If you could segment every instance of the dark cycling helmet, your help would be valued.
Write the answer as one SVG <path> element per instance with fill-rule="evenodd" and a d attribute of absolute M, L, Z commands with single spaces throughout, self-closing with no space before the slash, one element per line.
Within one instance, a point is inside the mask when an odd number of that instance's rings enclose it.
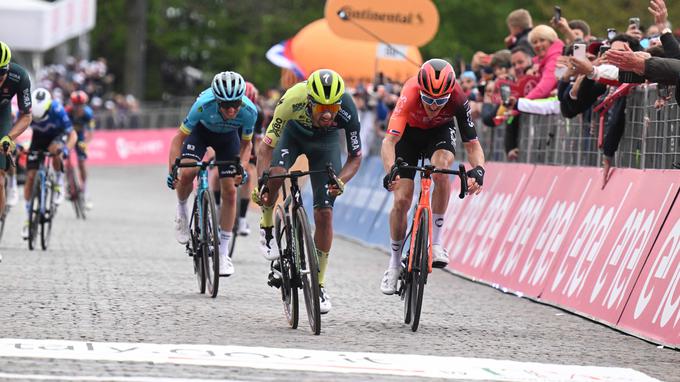
<path fill-rule="evenodd" d="M 74 105 L 84 105 L 88 103 L 89 99 L 88 94 L 81 90 L 79 90 L 71 93 L 70 98 L 71 103 Z"/>
<path fill-rule="evenodd" d="M 456 82 L 455 72 L 452 66 L 446 61 L 442 59 L 430 59 L 423 64 L 420 69 L 417 77 L 420 88 L 423 93 L 434 98 L 442 97 L 452 93 Z"/>
<path fill-rule="evenodd" d="M 229 71 L 222 72 L 215 75 L 211 84 L 212 91 L 215 97 L 219 101 L 232 101 L 239 100 L 244 95 L 246 86 L 245 81 L 241 75 L 235 72 Z"/>
<path fill-rule="evenodd" d="M 345 89 L 344 82 L 340 75 L 334 71 L 329 69 L 320 69 L 313 72 L 309 77 L 306 85 L 308 94 L 315 103 L 329 105 L 339 102 L 344 93 Z"/>
<path fill-rule="evenodd" d="M 8 65 L 10 63 L 11 57 L 11 51 L 8 45 L 1 41 L 0 42 L 0 67 L 4 67 Z"/>
<path fill-rule="evenodd" d="M 258 101 L 257 100 L 259 93 L 258 89 L 250 82 L 246 81 L 245 94 L 245 96 L 249 99 L 254 103 Z"/>

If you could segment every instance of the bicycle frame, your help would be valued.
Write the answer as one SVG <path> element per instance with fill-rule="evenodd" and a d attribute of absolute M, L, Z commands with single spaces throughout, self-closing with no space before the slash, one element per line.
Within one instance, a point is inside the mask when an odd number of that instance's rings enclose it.
<path fill-rule="evenodd" d="M 47 179 L 49 175 L 52 164 L 52 155 L 47 153 L 38 153 L 43 156 L 41 163 L 36 173 L 36 177 L 33 182 L 39 182 L 40 192 L 40 206 L 39 210 L 41 215 L 44 215 L 46 211 L 46 187 Z"/>
<path fill-rule="evenodd" d="M 410 245 L 408 264 L 408 271 L 412 272 L 413 255 L 419 226 L 418 222 L 424 209 L 430 211 L 430 192 L 432 181 L 430 174 L 426 172 L 425 177 L 421 176 L 421 188 L 420 195 L 413 221 Z M 428 213 L 428 243 L 432 243 L 432 214 Z M 431 245 L 428 245 L 428 273 L 432 273 L 432 258 Z"/>

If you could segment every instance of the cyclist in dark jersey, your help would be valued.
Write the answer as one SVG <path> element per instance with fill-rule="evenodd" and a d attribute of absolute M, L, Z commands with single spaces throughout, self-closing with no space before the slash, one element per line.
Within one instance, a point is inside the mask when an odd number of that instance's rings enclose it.
<path fill-rule="evenodd" d="M 85 197 L 86 205 L 87 210 L 92 208 L 92 203 L 87 186 L 87 170 L 86 166 L 87 154 L 87 143 L 91 140 L 93 131 L 95 127 L 95 122 L 92 109 L 88 105 L 89 97 L 84 91 L 78 90 L 70 94 L 70 105 L 66 106 L 65 109 L 70 119 L 77 134 L 77 140 L 75 148 L 77 153 L 79 170 L 82 181 L 82 191 Z"/>
<path fill-rule="evenodd" d="M 0 150 L 5 142 L 9 144 L 9 151 L 13 151 L 15 147 L 14 140 L 26 130 L 30 124 L 32 119 L 31 110 L 31 84 L 28 74 L 24 68 L 15 63 L 11 62 L 11 51 L 8 45 L 0 40 L 0 137 Z M 5 155 L 0 155 L 0 185 L 4 185 L 7 168 L 7 163 Z M 12 114 L 11 101 L 16 94 L 19 112 L 19 116 L 15 123 L 12 125 L 13 118 Z M 0 186 L 0 211 L 4 210 L 6 201 L 5 188 Z"/>
<path fill-rule="evenodd" d="M 475 128 L 470 116 L 470 109 L 467 98 L 461 88 L 456 82 L 455 73 L 450 63 L 440 59 L 431 59 L 423 64 L 417 75 L 406 81 L 394 111 L 391 117 L 381 150 L 384 168 L 388 174 L 397 157 L 401 157 L 408 165 L 418 165 L 417 161 L 422 154 L 437 168 L 450 168 L 454 161 L 456 134 L 454 120 L 457 122 L 461 137 L 473 169 L 468 172 L 470 193 L 479 193 L 483 182 L 484 170 L 484 153 L 478 140 Z M 381 291 L 385 294 L 394 294 L 401 269 L 401 254 L 407 226 L 407 214 L 413 199 L 415 171 L 406 171 L 389 184 L 387 174 L 383 181 L 383 186 L 394 193 L 394 202 L 390 215 L 391 257 L 389 265 L 383 276 L 381 283 Z M 432 178 L 435 185 L 432 197 L 432 247 L 433 267 L 444 267 L 448 262 L 448 255 L 442 246 L 440 236 L 450 194 L 450 179 L 445 174 L 434 174 Z"/>

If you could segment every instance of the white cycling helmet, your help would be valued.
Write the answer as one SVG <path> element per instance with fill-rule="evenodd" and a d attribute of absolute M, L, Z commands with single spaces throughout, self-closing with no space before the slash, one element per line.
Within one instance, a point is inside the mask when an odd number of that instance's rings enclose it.
<path fill-rule="evenodd" d="M 245 93 L 246 83 L 242 76 L 235 72 L 227 71 L 216 74 L 212 81 L 211 88 L 216 99 L 220 101 L 232 101 L 241 99 Z"/>
<path fill-rule="evenodd" d="M 36 88 L 32 93 L 32 104 L 31 108 L 32 112 L 33 120 L 39 122 L 44 120 L 47 118 L 49 109 L 50 109 L 52 102 L 52 97 L 50 93 L 47 89 L 43 88 Z"/>

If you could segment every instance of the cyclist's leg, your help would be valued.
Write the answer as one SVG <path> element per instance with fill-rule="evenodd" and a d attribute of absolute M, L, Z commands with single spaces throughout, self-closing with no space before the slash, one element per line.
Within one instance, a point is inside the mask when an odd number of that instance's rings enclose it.
<path fill-rule="evenodd" d="M 87 152 L 84 145 L 85 140 L 84 131 L 77 132 L 77 140 L 75 148 L 78 160 L 78 166 L 80 175 L 81 185 L 81 191 L 85 197 L 86 201 L 89 201 L 89 195 L 87 189 L 87 169 L 86 165 L 87 159 Z"/>
<path fill-rule="evenodd" d="M 175 219 L 175 232 L 177 241 L 181 244 L 185 244 L 190 240 L 188 201 L 190 195 L 193 190 L 193 181 L 199 169 L 193 168 L 180 168 L 178 174 L 178 182 L 176 187 L 177 203 L 177 213 Z M 187 163 L 200 161 L 205 153 L 206 149 L 205 141 L 202 134 L 203 127 L 199 125 L 197 128 L 193 129 L 190 135 L 186 137 L 182 145 L 181 158 L 181 163 Z"/>
<path fill-rule="evenodd" d="M 248 165 L 245 170 L 248 172 L 248 181 L 239 188 L 238 197 L 238 234 L 243 235 L 248 235 L 250 232 L 246 221 L 246 217 L 250 201 L 250 195 L 256 181 L 256 168 L 255 170 L 256 160 L 255 153 L 253 144 L 253 149 L 251 152 L 251 157 Z"/>
<path fill-rule="evenodd" d="M 34 183 L 36 180 L 37 169 L 38 169 L 42 160 L 42 155 L 39 153 L 46 150 L 49 143 L 50 142 L 34 132 L 27 157 L 26 168 L 26 177 L 24 185 L 24 193 L 26 217 L 22 230 L 22 237 L 28 238 L 28 228 L 30 216 L 30 206 L 33 187 Z"/>
<path fill-rule="evenodd" d="M 438 168 L 451 168 L 455 158 L 455 144 L 456 138 L 454 125 L 452 124 L 443 125 L 429 131 L 431 135 L 429 141 L 433 143 L 428 147 L 427 155 L 430 156 L 431 163 Z M 445 215 L 448 205 L 451 189 L 450 175 L 442 174 L 435 174 L 432 176 L 434 183 L 434 188 L 432 198 L 432 215 L 433 221 L 432 238 L 432 245 L 440 245 L 441 241 L 440 237 Z"/>

